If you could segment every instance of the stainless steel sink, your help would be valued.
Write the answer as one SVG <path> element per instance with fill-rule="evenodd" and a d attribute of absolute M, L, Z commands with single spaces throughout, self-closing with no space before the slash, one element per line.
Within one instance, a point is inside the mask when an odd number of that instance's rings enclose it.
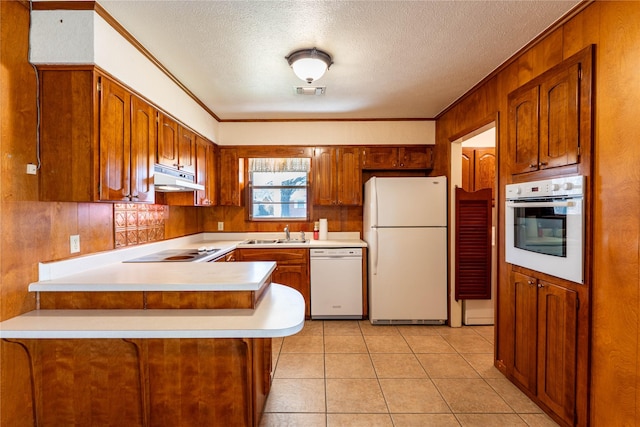
<path fill-rule="evenodd" d="M 307 242 L 307 240 L 297 240 L 293 239 L 289 240 L 283 239 L 251 239 L 243 242 L 243 244 L 261 245 L 280 244 L 303 244 Z"/>
<path fill-rule="evenodd" d="M 273 244 L 278 243 L 278 239 L 251 239 L 244 242 L 242 243 L 246 244 Z"/>

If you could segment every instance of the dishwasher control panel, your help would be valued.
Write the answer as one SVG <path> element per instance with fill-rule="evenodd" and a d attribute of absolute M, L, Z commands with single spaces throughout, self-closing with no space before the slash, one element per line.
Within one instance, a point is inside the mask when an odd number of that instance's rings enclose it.
<path fill-rule="evenodd" d="M 319 248 L 317 249 L 310 249 L 310 257 L 362 257 L 362 248 Z"/>

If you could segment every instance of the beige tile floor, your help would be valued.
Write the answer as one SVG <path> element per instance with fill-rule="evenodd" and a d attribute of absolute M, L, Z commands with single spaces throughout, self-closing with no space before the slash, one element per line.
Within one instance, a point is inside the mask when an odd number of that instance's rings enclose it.
<path fill-rule="evenodd" d="M 273 350 L 274 378 L 261 423 L 262 427 L 279 426 L 311 427 L 382 426 L 553 426 L 557 425 L 499 372 L 493 365 L 493 326 L 467 326 L 460 328 L 441 326 L 373 326 L 367 321 L 328 321 L 307 321 L 302 331 L 294 336 L 274 340 Z"/>

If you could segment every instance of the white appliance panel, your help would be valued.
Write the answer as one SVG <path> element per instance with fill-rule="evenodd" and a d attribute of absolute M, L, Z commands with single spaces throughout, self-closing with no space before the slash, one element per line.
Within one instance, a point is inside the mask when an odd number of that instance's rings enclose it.
<path fill-rule="evenodd" d="M 365 228 L 370 226 L 379 227 L 389 227 L 398 226 L 402 227 L 447 226 L 446 190 L 446 177 L 406 177 L 380 178 L 374 177 L 365 184 Z"/>
<path fill-rule="evenodd" d="M 362 256 L 358 257 L 314 257 L 310 258 L 311 276 L 311 318 L 362 318 L 363 311 L 362 280 Z"/>
<path fill-rule="evenodd" d="M 572 176 L 515 184 L 509 184 L 504 188 L 508 198 L 505 202 L 505 259 L 508 263 L 524 267 L 578 283 L 584 283 L 584 223 L 585 211 L 583 207 L 584 176 Z M 545 219 L 543 212 L 537 213 L 536 208 L 553 209 L 554 216 L 565 219 L 564 229 L 560 232 L 566 237 L 537 234 L 545 230 L 536 230 Z M 516 237 L 520 237 L 526 244 L 522 247 L 517 244 Z M 550 254 L 553 248 L 558 248 L 558 254 Z M 564 243 L 565 254 L 559 253 Z"/>
<path fill-rule="evenodd" d="M 424 228 L 384 228 L 370 230 L 368 234 L 372 239 L 370 251 L 369 268 L 369 294 L 370 300 L 369 315 L 372 322 L 380 320 L 447 320 L 447 232 L 445 227 Z"/>

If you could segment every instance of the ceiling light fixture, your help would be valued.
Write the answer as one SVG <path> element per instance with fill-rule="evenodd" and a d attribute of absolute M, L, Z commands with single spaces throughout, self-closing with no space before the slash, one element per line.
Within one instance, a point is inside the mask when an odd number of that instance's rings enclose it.
<path fill-rule="evenodd" d="M 330 55 L 323 51 L 314 48 L 310 49 L 304 49 L 293 52 L 286 57 L 285 57 L 292 68 L 297 77 L 310 84 L 316 80 L 320 79 L 333 63 Z"/>

